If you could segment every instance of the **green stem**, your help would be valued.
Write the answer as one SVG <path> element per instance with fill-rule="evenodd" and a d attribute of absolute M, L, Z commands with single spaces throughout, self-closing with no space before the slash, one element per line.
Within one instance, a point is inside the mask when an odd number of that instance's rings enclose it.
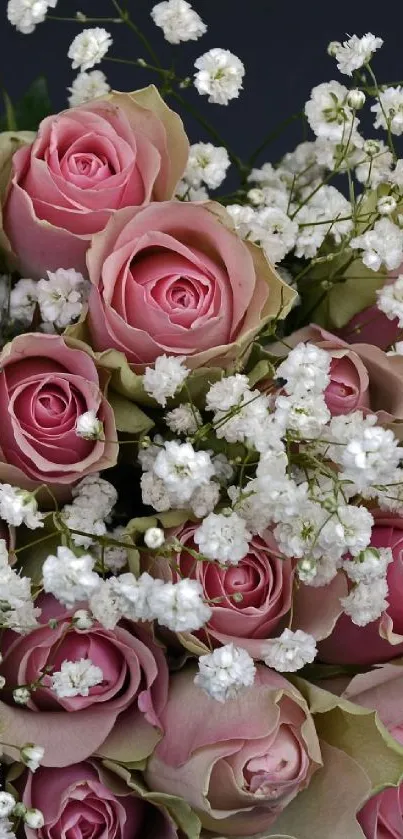
<path fill-rule="evenodd" d="M 122 18 L 102 17 L 94 17 L 90 18 L 86 16 L 84 21 L 77 17 L 64 17 L 53 15 L 46 14 L 46 18 L 47 20 L 63 22 L 72 22 L 80 24 L 95 23 L 108 23 L 119 24 L 123 23 Z"/>
<path fill-rule="evenodd" d="M 161 68 L 161 65 L 157 56 L 147 38 L 131 18 L 128 12 L 122 9 L 117 0 L 111 0 L 121 20 L 134 32 L 145 48 L 151 57 L 153 62 L 156 66 Z"/>
<path fill-rule="evenodd" d="M 282 120 L 275 129 L 271 130 L 258 147 L 250 156 L 249 161 L 250 166 L 252 167 L 256 160 L 268 145 L 280 136 L 285 129 L 296 120 L 304 118 L 304 112 L 300 112 Z"/>

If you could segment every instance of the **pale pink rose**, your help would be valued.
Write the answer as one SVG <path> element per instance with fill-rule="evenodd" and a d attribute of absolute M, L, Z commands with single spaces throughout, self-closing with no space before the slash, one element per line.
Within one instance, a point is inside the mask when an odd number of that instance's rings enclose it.
<path fill-rule="evenodd" d="M 120 778 L 108 771 L 94 761 L 87 761 L 59 769 L 40 768 L 27 776 L 21 799 L 26 807 L 39 809 L 44 817 L 44 826 L 37 831 L 25 827 L 26 839 L 104 839 L 177 839 L 178 833 L 170 818 L 154 804 L 142 799 L 126 787 Z M 20 780 L 18 787 L 24 786 Z"/>
<path fill-rule="evenodd" d="M 106 370 L 98 366 L 83 345 L 56 335 L 38 334 L 21 334 L 4 348 L 0 355 L 0 403 L 1 419 L 0 442 L 0 481 L 31 489 L 45 483 L 57 490 L 69 494 L 70 486 L 88 474 L 105 469 L 115 464 L 118 451 L 116 428 L 112 409 L 104 395 L 108 383 L 109 375 Z M 89 441 L 76 436 L 75 426 L 78 416 L 90 410 L 94 411 L 103 423 L 105 440 Z"/>
<path fill-rule="evenodd" d="M 138 747 L 149 754 L 161 734 L 161 714 L 166 701 L 168 682 L 168 669 L 162 649 L 155 643 L 146 628 L 128 621 L 109 631 L 96 623 L 88 630 L 79 630 L 71 621 L 75 609 L 67 611 L 52 597 L 47 595 L 38 603 L 42 610 L 41 627 L 24 636 L 8 631 L 3 637 L 1 648 L 3 659 L 1 670 L 8 685 L 15 687 L 36 682 L 46 666 L 58 672 L 64 660 L 75 662 L 88 657 L 103 673 L 103 683 L 90 688 L 88 696 L 59 697 L 51 687 L 51 674 L 45 675 L 40 687 L 33 692 L 26 710 L 16 709 L 11 696 L 6 690 L 2 692 L 2 701 L 12 707 L 8 729 L 15 725 L 18 740 L 11 741 L 14 745 L 22 741 L 39 742 L 45 747 L 44 766 L 63 766 L 85 759 L 95 752 L 108 756 L 117 753 L 122 760 L 135 760 Z M 55 717 L 59 720 L 60 736 L 52 736 L 52 726 Z M 47 623 L 52 618 L 57 619 L 57 629 L 52 629 Z M 59 741 L 62 733 L 66 743 L 65 748 L 61 750 Z M 80 734 L 78 741 L 74 727 Z M 81 724 L 88 720 L 87 728 Z"/>
<path fill-rule="evenodd" d="M 341 615 L 331 635 L 319 644 L 319 659 L 330 663 L 351 664 L 359 665 L 387 661 L 403 653 L 403 518 L 383 513 L 375 513 L 376 523 L 372 530 L 371 545 L 378 547 L 391 547 L 394 561 L 388 567 L 387 578 L 389 590 L 388 597 L 388 607 L 380 619 L 362 627 L 356 626 L 345 614 Z"/>
<path fill-rule="evenodd" d="M 130 364 L 140 372 L 162 354 L 185 355 L 189 366 L 195 368 L 213 362 L 217 366 L 226 366 L 240 356 L 240 343 L 248 345 L 270 314 L 278 314 L 281 307 L 281 293 L 287 308 L 293 292 L 274 273 L 258 248 L 242 241 L 233 231 L 231 219 L 220 205 L 173 201 L 151 204 L 144 208 L 131 208 L 118 211 L 102 232 L 95 236 L 87 258 L 88 269 L 92 287 L 89 300 L 88 323 L 92 346 L 97 350 L 117 349 L 124 353 Z"/>
<path fill-rule="evenodd" d="M 402 435 L 403 411 L 403 358 L 399 356 L 389 356 L 381 349 L 371 343 L 355 343 L 352 347 L 338 337 L 316 325 L 312 324 L 297 331 L 287 338 L 287 345 L 293 347 L 300 342 L 310 342 L 329 352 L 332 357 L 330 369 L 330 382 L 325 392 L 325 399 L 332 415 L 346 414 L 356 410 L 375 413 L 380 423 L 392 428 L 399 439 Z M 284 345 L 276 344 L 273 349 L 276 354 L 285 355 Z"/>
<path fill-rule="evenodd" d="M 291 608 L 294 572 L 292 560 L 281 558 L 273 536 L 268 530 L 261 536 L 254 536 L 249 544 L 248 554 L 235 566 L 222 567 L 218 563 L 198 562 L 185 550 L 175 556 L 175 562 L 178 572 L 172 569 L 172 564 L 155 557 L 145 567 L 155 576 L 176 581 L 181 576 L 196 579 L 200 582 L 206 599 L 210 601 L 212 616 L 206 625 L 206 631 L 201 630 L 188 637 L 208 645 L 233 643 L 244 648 L 254 657 L 261 658 L 265 639 L 281 633 Z M 190 523 L 165 534 L 167 539 L 174 536 L 193 550 L 198 550 L 192 538 L 197 525 Z"/>
<path fill-rule="evenodd" d="M 239 697 L 222 704 L 210 698 L 193 684 L 195 670 L 191 667 L 173 675 L 167 704 L 162 717 L 165 734 L 149 761 L 146 771 L 146 781 L 151 789 L 183 797 L 198 814 L 205 829 L 215 831 L 221 836 L 249 836 L 267 829 L 292 799 L 308 785 L 313 773 L 321 764 L 320 748 L 313 722 L 303 697 L 285 678 L 263 666 L 258 666 L 254 687 L 242 691 Z"/>
<path fill-rule="evenodd" d="M 376 711 L 383 723 L 395 739 L 403 745 L 403 705 L 402 701 L 403 685 L 403 679 L 402 668 L 399 662 L 384 665 L 370 672 L 353 677 L 343 692 L 343 697 L 355 703 Z M 367 802 L 358 815 L 359 822 L 364 832 L 366 839 L 400 839 L 403 835 L 403 784 L 394 788 L 388 788 L 376 795 Z"/>
<path fill-rule="evenodd" d="M 130 94 L 115 93 L 45 119 L 40 125 L 37 137 L 32 144 L 17 151 L 13 159 L 13 171 L 4 213 L 4 230 L 18 259 L 19 267 L 24 276 L 36 278 L 46 276 L 46 270 L 72 267 L 85 273 L 85 254 L 93 234 L 104 228 L 109 218 L 118 208 L 140 205 L 151 200 L 164 200 L 172 195 L 187 162 L 188 144 L 180 118 L 167 107 L 154 86 Z"/>
<path fill-rule="evenodd" d="M 385 350 L 398 339 L 400 331 L 397 319 L 391 320 L 374 305 L 363 310 L 354 316 L 347 325 L 336 331 L 340 338 L 346 341 L 350 344 L 363 343 L 371 344 Z"/>

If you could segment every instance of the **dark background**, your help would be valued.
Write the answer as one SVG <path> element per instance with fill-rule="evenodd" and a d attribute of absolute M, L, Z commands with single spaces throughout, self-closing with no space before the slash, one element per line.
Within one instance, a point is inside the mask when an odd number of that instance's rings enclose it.
<path fill-rule="evenodd" d="M 151 40 L 163 66 L 169 66 L 174 60 L 177 73 L 183 76 L 191 73 L 195 59 L 213 46 L 228 48 L 242 59 L 246 67 L 244 91 L 226 107 L 210 104 L 192 88 L 183 93 L 217 129 L 242 158 L 248 157 L 264 136 L 288 116 L 301 110 L 313 86 L 333 78 L 348 84 L 348 78 L 338 73 L 335 61 L 326 54 L 329 40 L 343 40 L 347 33 L 361 35 L 368 31 L 384 38 L 385 46 L 376 54 L 373 64 L 379 80 L 394 82 L 403 78 L 403 6 L 396 0 L 265 0 L 192 0 L 192 4 L 208 25 L 208 33 L 197 41 L 175 46 L 166 43 L 160 30 L 152 22 L 149 15 L 155 0 L 128 0 L 128 7 L 133 18 Z M 32 35 L 20 35 L 6 20 L 6 0 L 1 0 L 4 10 L 0 24 L 0 80 L 13 100 L 21 96 L 33 78 L 41 74 L 47 76 L 53 109 L 59 110 L 66 106 L 67 87 L 75 76 L 66 54 L 71 40 L 82 28 L 81 24 L 48 21 L 38 27 Z M 116 89 L 131 90 L 159 79 L 149 71 L 104 61 L 100 67 L 106 74 L 111 85 Z M 109 54 L 132 59 L 147 57 L 141 44 L 125 25 L 107 25 L 115 40 Z M 74 16 L 77 9 L 90 16 L 113 15 L 111 0 L 59 0 L 54 15 Z M 264 158 L 274 161 L 303 138 L 302 122 L 295 122 L 273 141 Z M 195 121 L 182 113 L 192 142 L 209 138 Z"/>

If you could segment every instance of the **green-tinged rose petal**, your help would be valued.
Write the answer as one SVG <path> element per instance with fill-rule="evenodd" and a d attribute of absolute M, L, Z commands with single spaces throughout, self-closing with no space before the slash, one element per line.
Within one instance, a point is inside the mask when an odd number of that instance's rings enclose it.
<path fill-rule="evenodd" d="M 162 808 L 174 822 L 184 833 L 187 839 L 199 839 L 201 826 L 198 818 L 186 802 L 182 799 L 175 796 L 157 792 L 151 792 L 147 790 L 140 776 L 132 774 L 124 767 L 112 761 L 106 760 L 103 765 L 124 780 L 125 784 L 136 792 L 141 798 Z"/>
<path fill-rule="evenodd" d="M 162 735 L 160 731 L 148 723 L 143 715 L 131 709 L 120 715 L 118 724 L 111 731 L 97 752 L 97 756 L 114 761 L 133 764 L 142 761 L 153 752 Z"/>
<path fill-rule="evenodd" d="M 13 154 L 20 148 L 33 142 L 35 138 L 35 134 L 30 131 L 6 131 L 0 133 L 0 251 L 4 249 L 9 266 L 13 268 L 13 257 L 9 241 L 3 230 L 1 205 L 4 203 L 10 180 Z"/>
<path fill-rule="evenodd" d="M 320 738 L 336 748 L 341 749 L 358 762 L 369 778 L 373 794 L 388 785 L 397 785 L 403 777 L 403 748 L 389 733 L 375 712 L 328 692 L 297 677 L 293 681 L 304 696 L 314 717 L 316 729 Z"/>

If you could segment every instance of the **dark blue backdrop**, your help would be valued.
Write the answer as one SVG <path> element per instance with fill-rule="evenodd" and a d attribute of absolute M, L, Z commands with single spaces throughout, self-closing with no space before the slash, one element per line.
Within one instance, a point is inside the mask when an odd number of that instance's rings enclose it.
<path fill-rule="evenodd" d="M 167 67 L 174 57 L 178 73 L 190 73 L 194 59 L 213 46 L 226 47 L 241 57 L 246 66 L 245 89 L 239 98 L 225 107 L 209 104 L 192 89 L 185 94 L 229 141 L 238 154 L 246 158 L 262 137 L 287 116 L 300 110 L 313 85 L 335 77 L 343 82 L 334 61 L 326 55 L 326 44 L 333 39 L 342 40 L 346 34 L 372 32 L 383 37 L 386 43 L 376 57 L 374 66 L 381 81 L 403 80 L 403 9 L 398 0 L 309 0 L 210 0 L 192 0 L 194 6 L 209 26 L 207 34 L 197 42 L 171 47 L 150 19 L 150 12 L 155 0 L 128 0 L 128 5 L 134 19 L 151 39 L 163 65 Z M 80 28 L 78 24 L 45 22 L 30 37 L 19 34 L 6 22 L 5 7 L 0 24 L 0 80 L 13 98 L 21 95 L 33 77 L 42 73 L 47 76 L 54 110 L 59 110 L 66 105 L 66 88 L 74 76 L 67 55 L 68 46 Z M 135 89 L 152 80 L 150 73 L 137 68 L 106 63 L 102 66 L 115 89 Z M 88 15 L 109 15 L 113 12 L 111 0 L 59 0 L 54 14 L 71 16 L 79 9 Z M 125 26 L 110 26 L 116 40 L 111 54 L 133 59 L 144 55 L 144 50 Z M 301 127 L 295 124 L 273 143 L 268 156 L 275 160 L 301 138 Z M 202 129 L 186 116 L 186 125 L 192 140 L 207 139 Z"/>

